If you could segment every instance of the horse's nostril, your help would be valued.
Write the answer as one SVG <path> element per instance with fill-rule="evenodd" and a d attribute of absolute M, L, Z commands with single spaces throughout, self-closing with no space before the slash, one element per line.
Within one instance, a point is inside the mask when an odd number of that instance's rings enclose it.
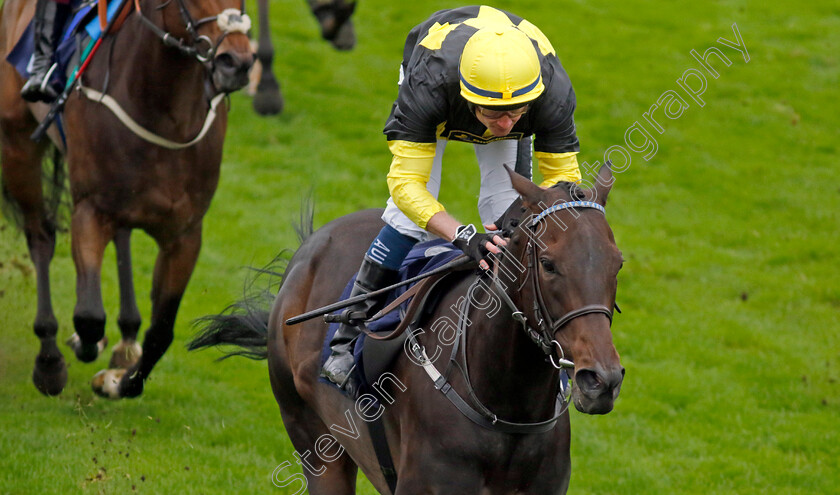
<path fill-rule="evenodd" d="M 220 70 L 225 73 L 230 74 L 244 73 L 248 71 L 252 63 L 253 58 L 252 57 L 248 60 L 244 60 L 230 53 L 221 53 L 215 57 L 215 64 L 218 70 Z"/>
<path fill-rule="evenodd" d="M 249 72 L 254 60 L 253 56 L 249 53 L 242 53 L 225 51 L 216 55 L 213 62 L 212 76 L 215 87 L 222 91 L 229 92 L 237 90 L 247 85 Z"/>
<path fill-rule="evenodd" d="M 624 368 L 606 373 L 599 373 L 592 370 L 584 369 L 578 371 L 575 375 L 575 381 L 582 392 L 590 396 L 595 396 L 612 391 L 616 391 L 620 386 L 623 380 L 624 372 Z"/>
<path fill-rule="evenodd" d="M 591 392 L 597 392 L 600 387 L 602 387 L 603 383 L 599 376 L 594 371 L 588 370 L 580 370 L 575 375 L 575 380 L 581 390 Z"/>

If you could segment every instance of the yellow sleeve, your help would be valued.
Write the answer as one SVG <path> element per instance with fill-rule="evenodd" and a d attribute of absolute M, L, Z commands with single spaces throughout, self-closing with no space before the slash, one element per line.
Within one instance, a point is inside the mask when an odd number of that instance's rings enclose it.
<path fill-rule="evenodd" d="M 416 143 L 407 141 L 396 140 L 387 142 L 393 157 L 387 178 L 387 182 L 391 196 L 395 204 L 406 216 L 420 227 L 425 229 L 430 218 L 435 214 L 446 209 L 428 191 L 426 186 L 431 174 L 435 155 L 436 143 Z"/>
<path fill-rule="evenodd" d="M 558 153 L 536 152 L 534 154 L 538 161 L 538 167 L 543 176 L 543 182 L 539 185 L 542 187 L 549 187 L 561 181 L 575 182 L 579 183 L 581 179 L 581 175 L 576 156 L 577 152 Z"/>

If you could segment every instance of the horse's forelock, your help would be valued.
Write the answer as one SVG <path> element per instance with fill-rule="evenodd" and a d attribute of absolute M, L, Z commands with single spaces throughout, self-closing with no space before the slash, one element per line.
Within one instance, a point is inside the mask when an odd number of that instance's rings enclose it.
<path fill-rule="evenodd" d="M 497 223 L 499 228 L 509 234 L 514 243 L 527 240 L 531 234 L 522 229 L 529 229 L 534 232 L 530 225 L 531 220 L 545 209 L 553 205 L 565 202 L 589 200 L 590 191 L 573 182 L 561 181 L 546 189 L 543 196 L 538 204 L 527 204 L 521 197 L 516 200 Z"/>
<path fill-rule="evenodd" d="M 578 183 L 562 181 L 557 183 L 549 188 L 549 191 L 555 193 L 559 193 L 557 198 L 552 202 L 555 203 L 558 201 L 577 201 L 586 199 L 586 190 L 578 185 Z"/>

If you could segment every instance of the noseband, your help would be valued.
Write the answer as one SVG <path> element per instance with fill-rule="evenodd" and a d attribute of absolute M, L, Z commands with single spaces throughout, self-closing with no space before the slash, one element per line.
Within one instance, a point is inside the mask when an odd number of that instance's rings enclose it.
<path fill-rule="evenodd" d="M 506 303 L 510 307 L 514 319 L 521 323 L 526 333 L 548 356 L 552 364 L 557 368 L 573 368 L 575 363 L 565 358 L 562 347 L 554 338 L 554 334 L 564 326 L 576 318 L 586 315 L 597 313 L 604 314 L 612 324 L 613 311 L 604 305 L 596 304 L 591 304 L 569 311 L 555 320 L 548 312 L 538 278 L 537 270 L 539 253 L 531 236 L 526 247 L 528 278 L 534 295 L 532 313 L 536 322 L 536 329 L 529 325 L 527 319 L 524 314 L 509 297 L 498 279 L 498 273 L 493 278 L 495 291 Z M 604 207 L 594 202 L 588 201 L 571 201 L 554 205 L 546 209 L 531 219 L 528 228 L 534 229 L 540 222 L 552 213 L 567 209 L 573 209 L 588 208 L 597 210 L 605 214 Z M 554 351 L 555 346 L 559 349 L 561 356 L 555 360 Z"/>
<path fill-rule="evenodd" d="M 193 57 L 208 68 L 212 70 L 212 61 L 219 46 L 227 35 L 237 32 L 247 34 L 251 26 L 250 18 L 245 13 L 245 2 L 242 0 L 240 9 L 226 9 L 219 14 L 195 20 L 191 14 L 184 0 L 177 0 L 179 11 L 187 31 L 191 38 L 189 42 L 174 36 L 170 33 L 159 27 L 142 13 L 138 0 L 134 0 L 136 11 L 145 25 L 151 29 L 166 45 L 177 49 L 186 56 Z M 222 32 L 221 36 L 214 42 L 207 36 L 198 34 L 198 28 L 204 24 L 216 21 Z M 160 11 L 166 7 L 174 0 L 168 0 L 155 8 Z"/>

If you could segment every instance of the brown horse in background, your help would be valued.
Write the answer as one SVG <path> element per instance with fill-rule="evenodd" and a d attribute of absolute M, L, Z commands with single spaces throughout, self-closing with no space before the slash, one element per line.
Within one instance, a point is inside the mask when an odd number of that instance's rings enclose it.
<path fill-rule="evenodd" d="M 42 192 L 42 157 L 52 145 L 66 158 L 72 202 L 71 231 L 72 254 L 77 273 L 76 302 L 73 321 L 78 338 L 73 344 L 76 356 L 85 363 L 95 360 L 103 347 L 106 317 L 101 296 L 100 273 L 105 246 L 115 242 L 120 288 L 120 311 L 117 321 L 123 338 L 114 350 L 110 369 L 94 378 L 94 390 L 112 398 L 139 396 L 151 371 L 172 342 L 175 317 L 201 247 L 202 221 L 217 186 L 227 122 L 224 95 L 243 87 L 254 58 L 245 32 L 222 30 L 221 12 L 232 8 L 237 19 L 242 0 L 140 0 L 119 31 L 106 38 L 81 80 L 83 86 L 110 95 L 139 126 L 172 142 L 174 148 L 148 142 L 129 130 L 105 105 L 77 90 L 68 99 L 63 116 L 66 149 L 54 127 L 49 131 L 52 144 L 31 142 L 30 135 L 49 107 L 43 104 L 27 104 L 18 96 L 24 81 L 5 58 L 33 15 L 35 1 L 6 0 L 0 14 L 0 141 L 3 195 L 17 209 L 36 271 L 38 300 L 34 329 L 41 342 L 32 379 L 39 391 L 52 396 L 61 392 L 67 380 L 66 365 L 56 343 L 58 324 L 51 305 L 49 266 L 55 247 L 56 214 Z M 131 229 L 144 229 L 160 247 L 153 274 L 151 319 L 141 350 L 136 340 L 141 321 L 134 294 L 130 250 Z M 212 122 L 203 138 L 190 145 L 184 144 L 197 137 L 205 122 Z M 211 99 L 219 103 L 214 121 L 208 118 Z M 181 46 L 165 45 L 161 32 Z"/>
<path fill-rule="evenodd" d="M 190 348 L 230 344 L 246 349 L 229 353 L 268 359 L 271 384 L 311 494 L 345 495 L 354 493 L 358 467 L 381 493 L 412 494 L 563 494 L 571 480 L 569 412 L 561 407 L 557 391 L 562 379 L 556 366 L 573 366 L 571 399 L 578 410 L 592 415 L 611 412 L 624 376 L 610 328 L 622 258 L 602 210 L 613 179 L 608 167 L 603 167 L 592 190 L 564 182 L 546 190 L 511 172 L 512 184 L 522 197 L 522 208 L 513 212 L 514 231 L 504 255 L 496 265 L 496 280 L 507 274 L 502 286 L 475 271 L 450 275 L 434 309 L 420 318 L 391 370 L 372 385 L 381 400 L 377 406 L 369 393 L 354 401 L 318 379 L 326 325 L 320 318 L 289 326 L 285 320 L 336 301 L 381 225 L 380 211 L 368 210 L 337 219 L 307 236 L 288 264 L 270 311 L 248 298 L 233 307 L 246 310 L 214 316 Z M 372 423 L 381 416 L 395 475 L 388 480 L 372 445 Z M 457 356 L 461 374 L 449 374 L 447 386 L 432 377 L 453 365 L 437 356 Z M 453 390 L 473 409 L 472 417 L 448 395 Z M 301 475 L 274 476 L 287 485 Z M 459 344 L 462 355 L 450 351 Z M 590 202 L 569 208 L 581 200 Z"/>

